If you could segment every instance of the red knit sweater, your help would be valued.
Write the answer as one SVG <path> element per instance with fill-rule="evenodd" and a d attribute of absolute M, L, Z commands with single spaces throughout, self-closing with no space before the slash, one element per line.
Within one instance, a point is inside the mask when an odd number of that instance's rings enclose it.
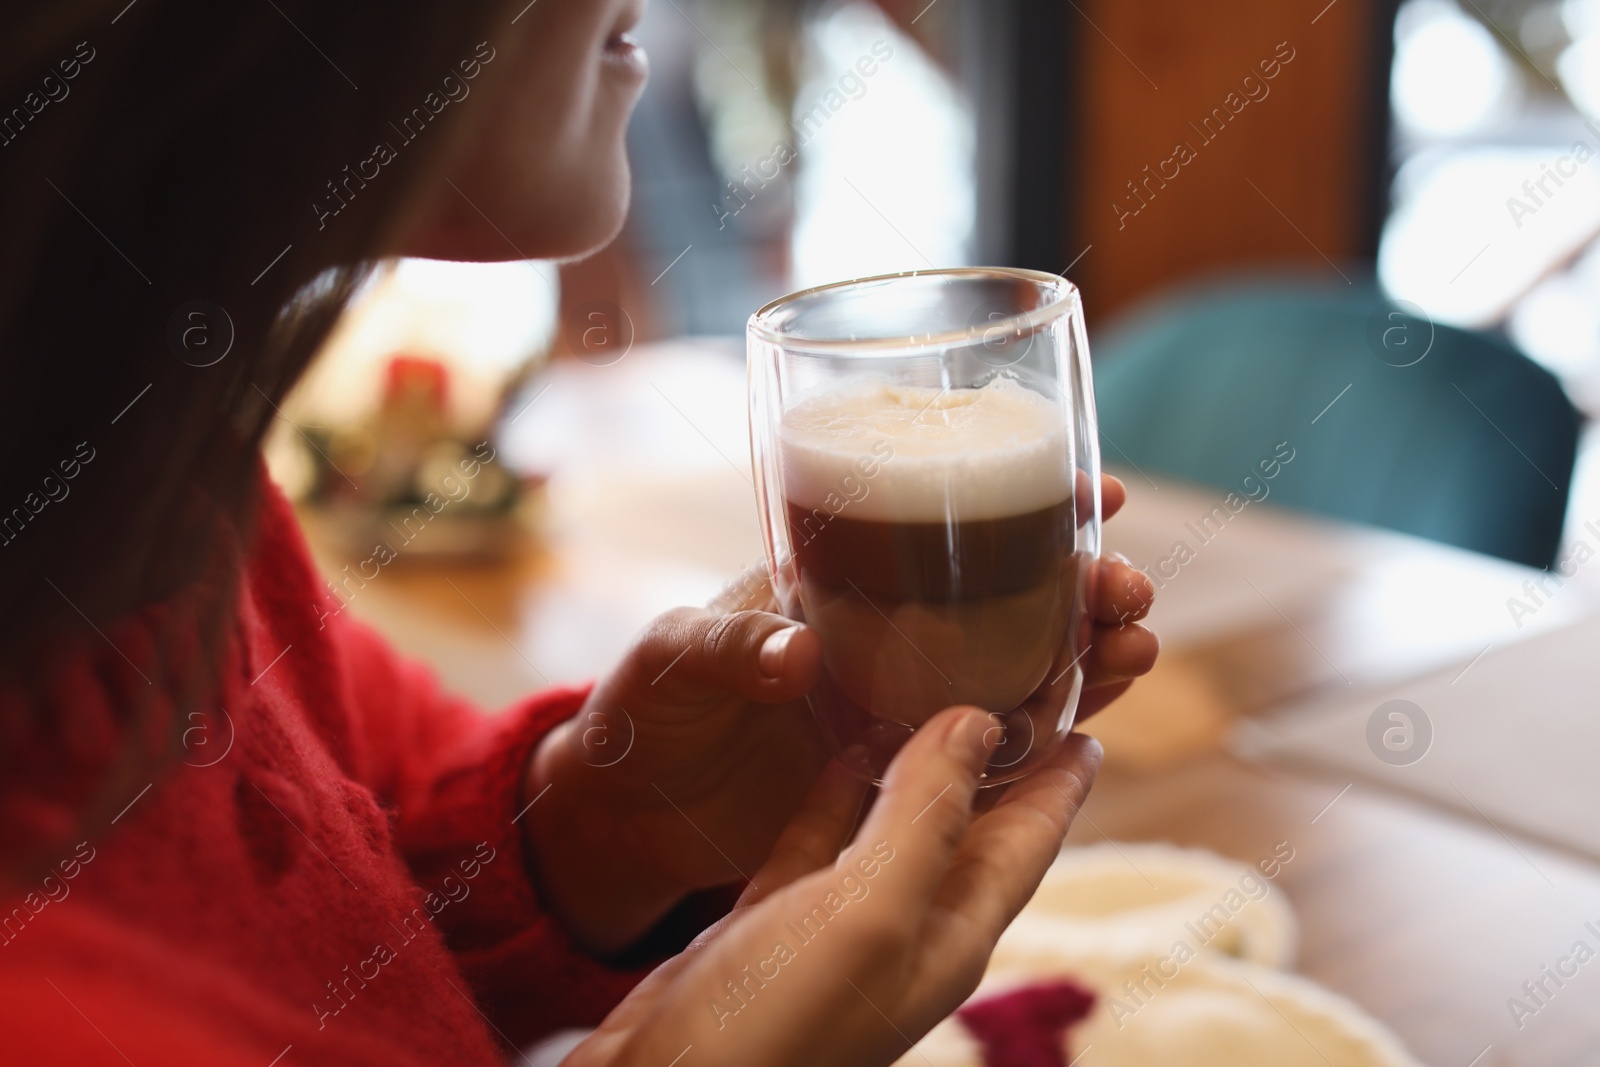
<path fill-rule="evenodd" d="M 236 613 L 236 631 L 217 712 L 197 718 L 182 762 L 142 792 L 130 787 L 128 808 L 102 838 L 63 852 L 49 874 L 0 901 L 0 1064 L 383 1065 L 488 1065 L 551 1029 L 598 1022 L 643 973 L 612 969 L 582 955 L 543 911 L 528 878 L 518 816 L 523 765 L 540 736 L 579 707 L 581 692 L 546 692 L 492 718 L 440 693 L 428 671 L 397 658 L 379 637 L 344 614 L 317 578 L 289 504 L 264 477 L 259 528 Z M 111 747 L 121 703 L 141 690 L 161 642 L 184 641 L 182 605 L 165 604 L 105 628 L 66 669 L 51 668 L 46 712 L 64 722 L 65 749 L 23 753 L 44 782 Z M 0 782 L 0 846 L 51 820 L 52 813 L 12 781 Z"/>

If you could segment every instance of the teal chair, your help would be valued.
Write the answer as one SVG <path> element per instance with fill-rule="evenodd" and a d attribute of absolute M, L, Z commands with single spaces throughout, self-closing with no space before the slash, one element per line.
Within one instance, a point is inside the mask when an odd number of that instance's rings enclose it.
<path fill-rule="evenodd" d="M 1245 495 L 1242 485 L 1282 442 L 1295 451 L 1268 485 L 1270 502 L 1346 520 L 1386 527 L 1540 568 L 1552 565 L 1559 547 L 1581 419 L 1554 377 L 1498 337 L 1433 324 L 1387 303 L 1372 285 L 1334 288 L 1295 281 L 1236 279 L 1189 288 L 1129 313 L 1092 344 L 1104 459 Z"/>

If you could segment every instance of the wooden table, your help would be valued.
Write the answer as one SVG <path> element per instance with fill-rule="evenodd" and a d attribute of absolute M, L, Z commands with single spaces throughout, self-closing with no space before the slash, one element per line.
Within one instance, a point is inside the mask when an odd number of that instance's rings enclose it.
<path fill-rule="evenodd" d="M 1600 948 L 1583 923 L 1600 924 L 1600 862 L 1578 851 L 1535 842 L 1469 809 L 1432 805 L 1370 783 L 1282 762 L 1249 763 L 1229 753 L 1239 721 L 1257 721 L 1281 705 L 1342 694 L 1378 703 L 1393 686 L 1429 672 L 1467 667 L 1482 650 L 1542 640 L 1598 613 L 1594 580 L 1573 582 L 1520 629 L 1511 626 L 1504 602 L 1535 572 L 1398 535 L 1351 528 L 1277 511 L 1268 502 L 1248 507 L 1164 584 L 1152 621 L 1165 641 L 1162 663 L 1126 700 L 1087 727 L 1107 744 L 1108 764 L 1071 840 L 1168 840 L 1254 861 L 1287 840 L 1297 852 L 1280 881 L 1302 922 L 1301 971 L 1354 999 L 1393 1027 L 1423 1061 L 1448 1067 L 1600 1064 L 1600 960 L 1587 966 L 1518 1030 L 1506 1003 L 1581 938 Z M 737 571 L 760 560 L 743 413 L 743 368 L 725 341 L 641 347 L 613 367 L 557 366 L 502 447 L 512 463 L 553 473 L 541 506 L 541 539 L 507 565 L 486 568 L 391 566 L 350 604 L 404 650 L 435 662 L 446 685 L 493 706 L 543 683 L 588 678 L 612 663 L 646 619 L 675 604 L 705 602 Z M 1221 494 L 1129 472 L 1129 511 L 1107 527 L 1107 547 L 1154 565 Z M 1540 766 L 1506 766 L 1538 796 Z M 345 562 L 319 549 L 325 566 Z"/>

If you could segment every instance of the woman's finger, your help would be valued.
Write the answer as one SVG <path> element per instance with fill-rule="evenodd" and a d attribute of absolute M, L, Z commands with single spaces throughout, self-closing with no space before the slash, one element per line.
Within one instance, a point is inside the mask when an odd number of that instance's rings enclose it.
<path fill-rule="evenodd" d="M 1061 844 L 1098 772 L 1103 752 L 1095 738 L 1071 733 L 1050 760 L 1026 778 L 1012 785 L 991 810 L 973 820 L 935 900 L 938 905 L 961 915 L 976 925 L 980 937 L 992 944 L 1031 897 L 1060 850 Z"/>
<path fill-rule="evenodd" d="M 1090 685 L 1102 685 L 1113 681 L 1136 678 L 1148 673 L 1153 667 L 1159 655 L 1159 639 L 1155 633 L 1142 624 L 1133 623 L 1122 627 L 1097 626 L 1093 638 L 1093 643 L 1085 659 L 1086 682 Z"/>
<path fill-rule="evenodd" d="M 705 609 L 681 608 L 666 613 L 654 620 L 630 651 L 619 672 L 604 683 L 607 688 L 620 688 L 614 700 L 635 715 L 644 705 L 665 710 L 702 700 L 727 697 L 730 693 L 766 704 L 798 699 L 814 682 L 821 667 L 821 641 L 812 630 L 778 615 L 753 610 L 720 615 Z"/>
<path fill-rule="evenodd" d="M 866 793 L 866 785 L 835 759 L 826 766 L 798 811 L 779 837 L 767 861 L 757 872 L 739 899 L 737 909 L 754 905 L 775 891 L 814 871 L 832 865 L 847 842 L 859 816 Z"/>
<path fill-rule="evenodd" d="M 1136 622 L 1147 615 L 1155 599 L 1155 587 L 1148 575 L 1134 567 L 1125 558 L 1111 553 L 1097 562 L 1093 598 L 1090 608 L 1097 623 L 1114 624 Z"/>
<path fill-rule="evenodd" d="M 871 853 L 884 863 L 882 878 L 889 883 L 908 917 L 919 915 L 938 887 L 945 868 L 959 846 L 969 823 L 978 780 L 997 737 L 991 716 L 976 707 L 957 707 L 944 710 L 919 728 L 892 761 L 881 792 L 848 855 Z"/>
<path fill-rule="evenodd" d="M 1075 718 L 1076 722 L 1081 723 L 1113 703 L 1134 685 L 1132 678 L 1108 684 L 1086 687 L 1082 692 Z"/>
<path fill-rule="evenodd" d="M 1102 520 L 1108 520 L 1118 512 L 1125 503 L 1127 497 L 1126 486 L 1118 477 L 1108 474 L 1101 474 L 1101 498 Z"/>

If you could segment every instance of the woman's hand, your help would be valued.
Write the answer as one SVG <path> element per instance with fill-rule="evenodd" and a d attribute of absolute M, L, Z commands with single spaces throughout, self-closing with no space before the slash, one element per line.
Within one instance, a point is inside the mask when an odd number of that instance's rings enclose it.
<path fill-rule="evenodd" d="M 615 671 L 598 684 L 578 715 L 545 738 L 530 764 L 525 796 L 532 804 L 523 820 L 542 898 L 579 942 L 595 953 L 609 953 L 634 942 L 690 891 L 750 877 L 814 784 L 826 758 L 803 698 L 819 676 L 822 654 L 817 634 L 776 614 L 769 587 L 757 580 L 740 586 L 714 610 L 680 609 L 657 618 Z M 1101 559 L 1090 587 L 1095 627 L 1084 663 L 1085 683 L 1077 714 L 1080 721 L 1110 703 L 1155 662 L 1156 636 L 1138 623 L 1154 600 L 1150 579 L 1118 559 Z M 1102 480 L 1102 508 L 1107 519 L 1121 507 L 1127 494 L 1120 480 L 1107 476 Z"/>
<path fill-rule="evenodd" d="M 1154 632 L 1140 624 L 1154 603 L 1155 587 L 1150 578 L 1117 553 L 1101 558 L 1091 587 L 1090 609 L 1096 623 L 1084 664 L 1085 680 L 1075 720 L 1080 723 L 1120 697 L 1136 679 L 1152 670 L 1159 651 L 1159 642 Z M 1102 475 L 1102 516 L 1108 521 L 1126 503 L 1127 493 L 1124 483 L 1114 476 Z"/>
<path fill-rule="evenodd" d="M 953 707 L 932 719 L 899 752 L 865 823 L 847 847 L 864 789 L 833 763 L 819 781 L 731 915 L 644 981 L 565 1062 L 570 1067 L 688 1064 L 751 1067 L 822 1064 L 845 1067 L 889 1064 L 973 992 L 999 936 L 1036 889 L 1097 773 L 1101 750 L 1093 739 L 1072 734 L 1046 765 L 1009 789 L 992 809 L 972 817 L 977 780 L 989 754 L 976 740 L 993 734 L 970 721 L 978 709 Z"/>

